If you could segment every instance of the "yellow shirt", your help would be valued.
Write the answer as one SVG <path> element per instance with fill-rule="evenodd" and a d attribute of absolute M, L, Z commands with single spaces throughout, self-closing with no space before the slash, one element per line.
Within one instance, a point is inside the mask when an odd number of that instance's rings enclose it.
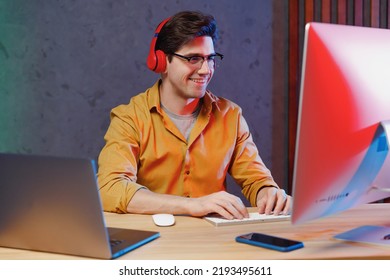
<path fill-rule="evenodd" d="M 129 104 L 116 107 L 111 112 L 111 122 L 105 137 L 106 143 L 99 156 L 98 180 L 104 210 L 112 212 L 125 213 L 128 203 L 139 188 L 147 188 L 153 192 L 192 197 L 199 197 L 226 189 L 226 183 L 225 179 L 228 171 L 242 188 L 242 192 L 252 205 L 256 206 L 256 198 L 258 190 L 264 186 L 277 186 L 268 170 L 259 155 L 239 106 L 228 100 L 214 96 L 211 92 L 207 91 L 204 97 L 201 110 L 187 141 L 179 131 L 169 117 L 160 106 L 158 81 L 153 87 L 132 98 Z"/>

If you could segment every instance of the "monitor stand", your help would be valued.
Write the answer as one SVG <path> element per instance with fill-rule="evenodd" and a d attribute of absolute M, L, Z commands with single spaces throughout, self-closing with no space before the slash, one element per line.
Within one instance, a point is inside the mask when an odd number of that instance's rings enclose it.
<path fill-rule="evenodd" d="M 386 246 L 390 246 L 390 227 L 382 226 L 365 225 L 365 226 L 358 227 L 351 230 L 334 236 L 335 239 L 351 242 L 356 242 L 369 244 L 376 245 Z"/>
<path fill-rule="evenodd" d="M 383 246 L 384 245 L 390 246 L 390 227 L 382 226 L 365 225 L 365 226 L 358 227 L 346 232 L 344 232 L 334 236 L 335 239 L 352 242 L 356 242 L 370 244 L 379 245 Z M 374 180 L 371 187 L 370 187 L 369 191 L 384 192 L 389 192 L 390 197 L 390 156 L 387 154 L 382 166 Z M 390 143 L 390 120 L 380 122 L 377 134 L 379 138 L 375 139 L 378 141 L 378 151 L 389 151 Z"/>
<path fill-rule="evenodd" d="M 386 192 L 390 192 L 390 156 L 387 154 L 386 158 L 380 170 L 372 184 L 371 189 Z M 382 149 L 387 151 L 387 153 L 389 153 L 390 141 L 390 120 L 386 120 L 388 121 L 382 121 L 380 124 L 381 129 L 382 127 L 382 132 L 380 136 L 380 140 L 379 142 L 378 149 Z"/>

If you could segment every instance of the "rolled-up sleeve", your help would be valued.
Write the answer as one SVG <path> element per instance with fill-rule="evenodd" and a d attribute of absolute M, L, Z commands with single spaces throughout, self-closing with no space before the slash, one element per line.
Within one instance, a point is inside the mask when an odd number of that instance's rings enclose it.
<path fill-rule="evenodd" d="M 230 169 L 230 174 L 241 187 L 243 195 L 248 199 L 252 206 L 256 206 L 257 193 L 263 186 L 272 186 L 280 188 L 274 180 L 269 169 L 267 168 L 259 155 L 258 149 L 253 141 L 252 136 L 249 130 L 247 123 L 242 115 L 240 110 L 237 127 L 237 140 L 233 155 L 232 162 Z"/>
<path fill-rule="evenodd" d="M 120 111 L 125 110 L 125 106 L 119 106 L 111 111 L 111 122 L 104 138 L 106 143 L 101 152 L 98 161 L 99 165 L 98 178 L 98 182 L 104 211 L 123 213 L 127 213 L 127 205 L 135 193 L 141 188 L 146 187 L 137 183 L 137 167 L 139 151 L 139 143 L 138 134 L 131 118 L 124 118 L 125 114 Z"/>

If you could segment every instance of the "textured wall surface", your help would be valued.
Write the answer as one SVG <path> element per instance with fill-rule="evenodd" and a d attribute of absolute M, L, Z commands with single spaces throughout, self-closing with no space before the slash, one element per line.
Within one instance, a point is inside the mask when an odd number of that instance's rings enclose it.
<path fill-rule="evenodd" d="M 131 97 L 152 85 L 159 77 L 146 68 L 145 61 L 154 29 L 160 21 L 181 10 L 199 10 L 212 14 L 216 17 L 221 37 L 215 49 L 225 55 L 222 65 L 218 69 L 210 86 L 213 93 L 231 99 L 242 107 L 263 159 L 269 167 L 273 169 L 273 152 L 283 150 L 283 139 L 275 139 L 275 129 L 284 125 L 272 123 L 275 118 L 273 67 L 273 5 L 272 0 L 246 0 L 242 1 L 220 0 L 216 1 L 202 0 L 193 1 L 177 0 L 158 1 L 152 0 L 80 0 L 58 1 L 34 0 L 0 0 L 0 152 L 9 152 L 89 157 L 96 158 L 103 144 L 103 137 L 109 123 L 109 112 L 116 105 L 128 102 Z"/>

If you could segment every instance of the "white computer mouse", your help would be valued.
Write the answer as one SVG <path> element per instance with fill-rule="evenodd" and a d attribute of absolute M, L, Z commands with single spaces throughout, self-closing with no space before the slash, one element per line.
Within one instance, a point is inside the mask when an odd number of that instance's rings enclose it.
<path fill-rule="evenodd" d="M 175 224 L 175 219 L 173 215 L 171 214 L 154 214 L 153 216 L 152 214 L 153 221 L 157 226 L 161 226 L 162 227 L 167 226 L 171 226 Z"/>

